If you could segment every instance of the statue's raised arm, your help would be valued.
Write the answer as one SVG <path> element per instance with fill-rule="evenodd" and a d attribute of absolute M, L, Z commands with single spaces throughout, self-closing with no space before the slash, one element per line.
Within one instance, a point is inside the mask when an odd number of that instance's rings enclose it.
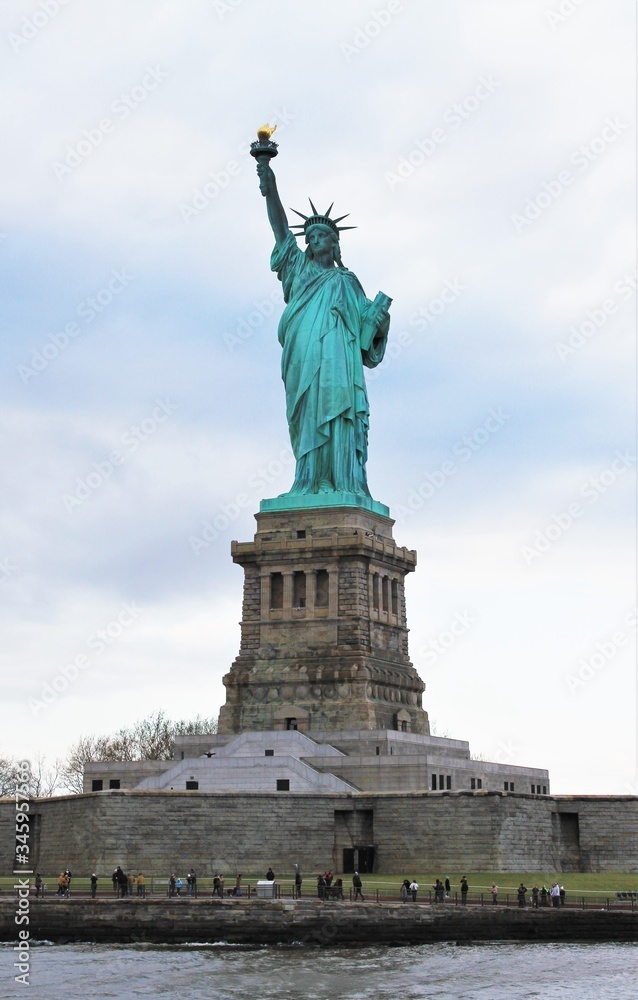
<path fill-rule="evenodd" d="M 264 157 L 258 157 L 257 162 L 257 172 L 260 182 L 260 190 L 266 199 L 268 218 L 271 225 L 276 242 L 280 246 L 285 240 L 289 231 L 288 220 L 278 192 L 276 178 L 268 160 Z"/>

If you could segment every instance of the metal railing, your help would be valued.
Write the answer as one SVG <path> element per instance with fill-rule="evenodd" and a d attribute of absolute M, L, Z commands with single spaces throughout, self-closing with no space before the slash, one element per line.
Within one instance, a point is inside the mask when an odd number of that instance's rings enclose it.
<path fill-rule="evenodd" d="M 349 885 L 324 887 L 317 887 L 312 879 L 305 880 L 299 892 L 293 880 L 276 880 L 272 887 L 272 894 L 265 895 L 262 889 L 258 891 L 257 880 L 247 880 L 236 892 L 236 887 L 223 885 L 220 892 L 214 888 L 212 877 L 198 877 L 195 886 L 188 887 L 184 878 L 180 891 L 171 892 L 170 879 L 162 876 L 147 876 L 141 894 L 135 884 L 124 893 L 119 889 L 115 890 L 109 878 L 101 878 L 94 897 L 101 900 L 113 899 L 158 899 L 163 897 L 178 900 L 221 898 L 249 902 L 256 899 L 319 900 L 326 902 L 355 902 L 355 889 Z M 581 909 L 630 910 L 633 914 L 638 908 L 638 891 L 581 890 L 569 893 L 558 907 L 552 906 L 551 897 L 538 897 L 537 905 L 528 890 L 523 906 L 527 909 Z M 460 893 L 455 891 L 438 900 L 433 887 L 420 886 L 414 901 L 410 892 L 404 905 L 470 906 L 518 908 L 519 903 L 516 890 L 499 891 L 495 905 L 489 887 L 471 887 L 465 900 Z M 73 877 L 68 892 L 60 895 L 56 878 L 44 880 L 40 894 L 36 895 L 35 884 L 31 884 L 31 898 L 92 898 L 90 880 L 85 877 Z M 395 882 L 371 883 L 367 886 L 364 882 L 361 892 L 366 902 L 387 903 L 401 903 L 400 887 Z M 17 890 L 12 885 L 0 888 L 0 896 L 17 896 Z"/>

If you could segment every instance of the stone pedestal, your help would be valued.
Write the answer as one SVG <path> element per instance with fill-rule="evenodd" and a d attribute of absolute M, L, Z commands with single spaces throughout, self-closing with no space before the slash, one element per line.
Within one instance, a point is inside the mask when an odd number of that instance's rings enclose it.
<path fill-rule="evenodd" d="M 232 542 L 232 559 L 244 568 L 245 575 L 240 652 L 224 681 L 228 695 L 220 713 L 219 730 L 221 734 L 296 728 L 302 731 L 389 730 L 429 734 L 428 719 L 421 702 L 424 685 L 409 660 L 404 591 L 404 577 L 416 567 L 416 552 L 397 546 L 392 536 L 393 520 L 376 512 L 349 505 L 284 511 L 266 510 L 256 515 L 258 527 L 253 543 Z"/>

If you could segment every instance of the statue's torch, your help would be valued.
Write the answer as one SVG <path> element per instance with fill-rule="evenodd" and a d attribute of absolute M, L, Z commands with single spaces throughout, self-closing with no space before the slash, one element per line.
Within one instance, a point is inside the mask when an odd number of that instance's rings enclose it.
<path fill-rule="evenodd" d="M 250 145 L 250 153 L 259 163 L 261 158 L 267 162 L 278 154 L 278 145 L 270 139 L 277 127 L 266 124 L 257 130 L 258 139 Z M 260 179 L 260 190 L 262 195 L 266 196 L 266 186 L 264 181 Z"/>

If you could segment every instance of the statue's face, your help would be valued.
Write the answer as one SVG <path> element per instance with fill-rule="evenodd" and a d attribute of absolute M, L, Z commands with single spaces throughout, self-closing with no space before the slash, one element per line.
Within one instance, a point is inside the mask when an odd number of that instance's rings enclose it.
<path fill-rule="evenodd" d="M 314 225 L 308 229 L 306 236 L 306 240 L 311 250 L 313 257 L 323 254 L 327 251 L 332 252 L 335 240 L 334 234 L 329 227 L 322 225 Z"/>

